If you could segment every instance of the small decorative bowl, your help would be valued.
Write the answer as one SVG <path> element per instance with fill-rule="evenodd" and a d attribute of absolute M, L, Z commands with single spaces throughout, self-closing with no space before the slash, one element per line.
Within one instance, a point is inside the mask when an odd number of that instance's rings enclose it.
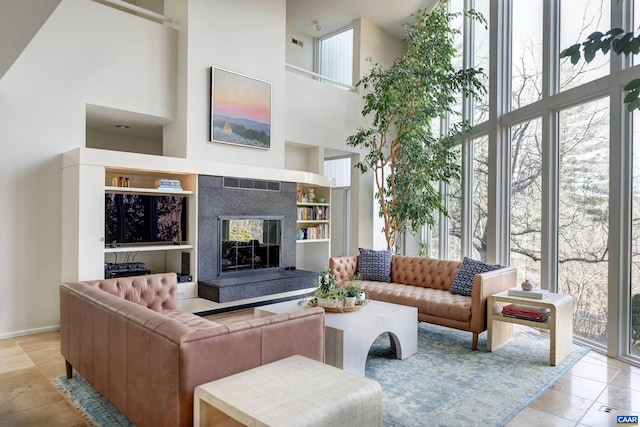
<path fill-rule="evenodd" d="M 323 197 L 318 197 L 320 198 L 316 198 L 316 202 L 321 203 L 323 203 L 327 200 Z"/>

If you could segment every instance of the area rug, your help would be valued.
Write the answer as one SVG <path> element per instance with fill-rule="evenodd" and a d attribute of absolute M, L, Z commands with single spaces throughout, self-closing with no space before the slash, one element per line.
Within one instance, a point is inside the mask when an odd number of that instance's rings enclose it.
<path fill-rule="evenodd" d="M 383 392 L 383 421 L 385 426 L 443 426 L 447 427 L 464 426 L 503 426 L 547 389 L 588 352 L 587 348 L 575 345 L 567 358 L 557 366 L 549 366 L 549 340 L 531 329 L 516 329 L 514 340 L 493 352 L 486 352 L 486 332 L 480 335 L 477 351 L 471 351 L 471 333 L 423 323 L 419 323 L 418 354 L 403 360 L 395 359 L 387 336 L 378 338 L 371 349 L 366 366 L 365 376 L 375 380 L 381 385 Z"/>
<path fill-rule="evenodd" d="M 93 427 L 134 427 L 134 425 L 89 384 L 80 374 L 74 371 L 73 378 L 67 379 L 64 375 L 52 380 L 53 385 L 62 393 L 65 398 L 75 409 L 79 411 L 87 425 Z"/>
<path fill-rule="evenodd" d="M 513 341 L 492 353 L 486 352 L 486 332 L 480 335 L 477 352 L 471 351 L 471 333 L 419 323 L 418 353 L 404 360 L 394 359 L 388 336 L 384 335 L 378 338 L 372 347 L 367 361 L 365 376 L 379 382 L 383 391 L 383 417 L 385 426 L 442 426 L 446 427 L 465 426 L 503 426 L 564 374 L 590 350 L 576 345 L 568 357 L 559 365 L 554 367 L 549 365 L 549 340 L 534 332 L 517 330 Z M 78 374 L 74 372 L 74 377 L 69 380 L 64 376 L 54 379 L 53 383 L 71 404 L 80 411 L 88 425 L 102 427 L 133 425 Z"/>

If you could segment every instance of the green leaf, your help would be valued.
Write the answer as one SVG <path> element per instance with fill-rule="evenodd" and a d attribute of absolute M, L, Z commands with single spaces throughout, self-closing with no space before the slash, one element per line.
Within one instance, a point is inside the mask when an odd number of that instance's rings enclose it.
<path fill-rule="evenodd" d="M 580 54 L 581 53 L 577 52 L 571 55 L 571 63 L 574 65 L 576 65 L 578 62 L 580 58 Z"/>
<path fill-rule="evenodd" d="M 591 62 L 594 59 L 596 51 L 596 46 L 593 44 L 589 44 L 584 47 L 584 58 L 587 63 Z"/>
<path fill-rule="evenodd" d="M 624 90 L 631 91 L 631 90 L 635 90 L 640 88 L 640 77 L 639 79 L 635 79 L 631 81 L 624 86 Z"/>
<path fill-rule="evenodd" d="M 632 112 L 637 109 L 640 110 L 640 98 L 638 98 L 628 104 L 627 106 L 628 112 Z"/>
<path fill-rule="evenodd" d="M 624 103 L 628 103 L 627 104 L 635 100 L 639 97 L 640 93 L 640 92 L 636 91 L 631 91 L 629 92 L 628 92 L 624 99 Z"/>

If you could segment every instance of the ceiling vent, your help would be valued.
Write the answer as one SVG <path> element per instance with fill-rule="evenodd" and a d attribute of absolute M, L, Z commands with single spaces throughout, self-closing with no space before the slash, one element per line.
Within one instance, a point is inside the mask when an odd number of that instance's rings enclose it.
<path fill-rule="evenodd" d="M 256 190 L 269 191 L 281 191 L 281 183 L 278 181 L 271 181 L 259 180 L 243 179 L 227 177 L 224 177 L 223 182 L 223 188 L 235 188 Z"/>

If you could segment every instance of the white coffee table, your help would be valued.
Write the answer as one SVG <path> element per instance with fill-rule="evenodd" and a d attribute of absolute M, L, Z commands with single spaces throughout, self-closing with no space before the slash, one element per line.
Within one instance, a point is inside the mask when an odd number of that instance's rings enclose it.
<path fill-rule="evenodd" d="M 417 316 L 417 308 L 377 301 L 370 301 L 358 311 L 339 313 L 325 313 L 325 363 L 359 375 L 364 376 L 367 356 L 372 344 L 379 335 L 388 332 L 398 359 L 405 359 L 417 352 L 418 321 Z M 254 317 L 264 317 L 274 314 L 288 313 L 308 306 L 299 304 L 297 300 L 257 307 L 254 311 Z"/>

